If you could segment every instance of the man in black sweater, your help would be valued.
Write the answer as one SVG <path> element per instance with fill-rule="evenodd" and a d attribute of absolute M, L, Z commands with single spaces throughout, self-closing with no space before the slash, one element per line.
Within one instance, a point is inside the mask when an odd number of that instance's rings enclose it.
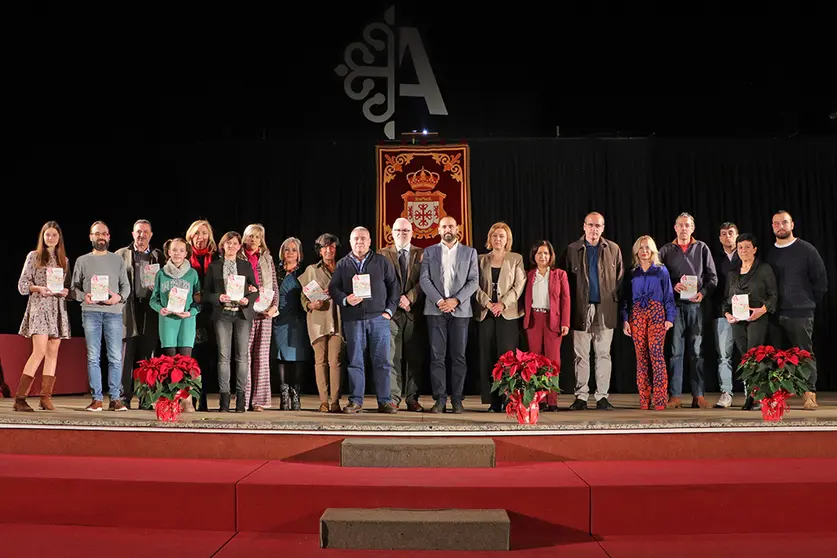
<path fill-rule="evenodd" d="M 824 263 L 819 253 L 813 245 L 793 235 L 794 223 L 791 215 L 786 210 L 781 210 L 772 217 L 772 226 L 776 241 L 766 260 L 772 267 L 776 276 L 778 289 L 778 306 L 776 315 L 772 322 L 771 338 L 775 346 L 785 349 L 792 347 L 798 347 L 811 353 L 813 362 L 812 372 L 809 381 L 809 391 L 803 395 L 803 409 L 812 411 L 818 407 L 816 400 L 816 387 L 817 373 L 812 340 L 814 314 L 817 303 L 821 301 L 827 291 L 827 275 Z"/>
<path fill-rule="evenodd" d="M 335 303 L 340 305 L 344 335 L 347 345 L 349 382 L 351 393 L 348 404 L 343 411 L 347 413 L 357 413 L 362 410 L 365 388 L 365 373 L 364 350 L 369 346 L 379 413 L 397 413 L 397 406 L 392 403 L 390 392 L 390 320 L 398 307 L 399 297 L 399 285 L 394 266 L 387 258 L 370 250 L 371 238 L 368 229 L 357 226 L 350 234 L 351 252 L 337 262 L 329 287 L 329 293 Z"/>
<path fill-rule="evenodd" d="M 715 252 L 714 259 L 717 275 L 717 286 L 713 293 L 712 317 L 715 328 L 715 337 L 718 360 L 718 376 L 721 395 L 715 406 L 719 408 L 729 408 L 733 401 L 733 371 L 732 358 L 734 347 L 734 342 L 732 326 L 725 317 L 723 307 L 726 295 L 727 275 L 734 267 L 742 265 L 736 249 L 736 240 L 739 233 L 737 225 L 730 222 L 725 222 L 720 225 L 719 236 L 721 248 Z"/>

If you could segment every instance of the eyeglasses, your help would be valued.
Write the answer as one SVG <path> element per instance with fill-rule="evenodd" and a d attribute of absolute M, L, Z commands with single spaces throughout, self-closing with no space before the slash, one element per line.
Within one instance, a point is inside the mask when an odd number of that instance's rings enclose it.
<path fill-rule="evenodd" d="M 393 232 L 398 233 L 404 233 L 411 232 L 411 229 L 393 229 Z"/>

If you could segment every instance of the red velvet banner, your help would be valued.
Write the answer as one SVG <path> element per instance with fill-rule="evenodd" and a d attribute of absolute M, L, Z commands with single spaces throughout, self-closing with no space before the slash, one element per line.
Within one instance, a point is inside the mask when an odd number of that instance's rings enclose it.
<path fill-rule="evenodd" d="M 471 210 L 470 201 L 469 146 L 459 145 L 408 146 L 376 146 L 377 170 L 377 243 L 379 248 L 393 244 L 392 225 L 397 218 L 404 217 L 413 224 L 413 245 L 424 247 L 440 242 L 438 228 L 441 219 L 447 216 L 453 217 L 459 225 L 459 241 L 466 245 L 471 245 Z"/>

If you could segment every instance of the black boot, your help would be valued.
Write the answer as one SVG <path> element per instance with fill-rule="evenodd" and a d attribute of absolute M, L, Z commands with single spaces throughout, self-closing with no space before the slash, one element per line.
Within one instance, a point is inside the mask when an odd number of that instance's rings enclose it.
<path fill-rule="evenodd" d="M 246 411 L 245 404 L 245 395 L 243 390 L 236 390 L 236 404 L 235 413 L 243 413 Z"/>
<path fill-rule="evenodd" d="M 743 406 L 742 405 L 742 410 L 747 411 L 749 411 L 753 409 L 754 405 L 754 398 L 752 397 L 747 397 Z"/>
<path fill-rule="evenodd" d="M 208 411 L 208 407 L 206 394 L 202 389 L 199 400 L 196 405 L 198 411 L 204 412 Z"/>
<path fill-rule="evenodd" d="M 220 401 L 219 412 L 229 412 L 230 398 L 230 393 L 220 393 Z"/>
<path fill-rule="evenodd" d="M 296 385 L 290 389 L 290 400 L 291 398 L 290 410 L 297 411 L 301 409 L 300 402 L 300 386 Z"/>
<path fill-rule="evenodd" d="M 282 384 L 281 387 L 280 410 L 291 410 L 291 404 L 290 389 L 287 384 Z"/>

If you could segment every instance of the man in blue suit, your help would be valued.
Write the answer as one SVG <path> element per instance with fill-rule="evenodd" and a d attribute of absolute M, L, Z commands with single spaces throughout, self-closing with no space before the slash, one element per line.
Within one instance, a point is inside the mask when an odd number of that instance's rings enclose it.
<path fill-rule="evenodd" d="M 446 376 L 446 357 L 449 349 L 452 363 L 451 378 L 451 400 L 453 413 L 462 413 L 464 409 L 462 402 L 467 367 L 466 362 L 466 352 L 469 322 L 472 316 L 471 298 L 478 288 L 478 262 L 476 249 L 458 243 L 458 226 L 454 218 L 447 216 L 440 221 L 439 230 L 442 242 L 425 248 L 420 274 L 420 285 L 426 296 L 424 312 L 426 316 L 431 348 L 431 384 L 435 403 L 429 412 L 438 413 L 445 412 L 447 399 Z"/>

